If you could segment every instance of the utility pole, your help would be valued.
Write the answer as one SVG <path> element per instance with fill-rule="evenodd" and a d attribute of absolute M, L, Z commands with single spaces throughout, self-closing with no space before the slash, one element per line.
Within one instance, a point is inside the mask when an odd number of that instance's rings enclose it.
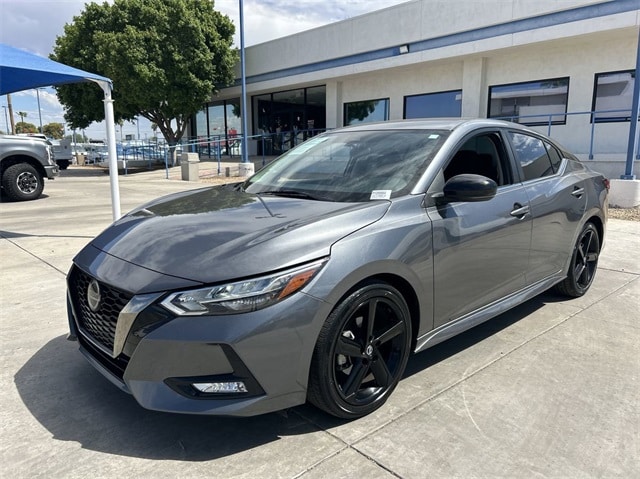
<path fill-rule="evenodd" d="M 13 109 L 11 99 L 11 95 L 7 93 L 7 100 L 9 113 L 11 128 L 11 134 L 14 135 L 16 134 L 14 117 L 13 114 Z"/>
<path fill-rule="evenodd" d="M 8 107 L 3 105 L 2 107 L 4 110 L 6 126 L 6 133 L 9 134 L 10 132 L 9 121 L 8 119 L 7 108 Z"/>
<path fill-rule="evenodd" d="M 38 109 L 39 117 L 39 121 L 40 127 L 39 131 L 42 135 L 43 131 L 42 118 L 41 110 L 40 97 L 39 93 L 40 89 L 38 88 L 36 88 L 37 98 Z"/>

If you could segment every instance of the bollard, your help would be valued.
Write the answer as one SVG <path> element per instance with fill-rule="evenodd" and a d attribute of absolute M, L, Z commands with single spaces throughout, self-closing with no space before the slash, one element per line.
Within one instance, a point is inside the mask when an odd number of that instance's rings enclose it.
<path fill-rule="evenodd" d="M 253 175 L 255 171 L 254 163 L 250 162 L 243 162 L 238 164 L 239 172 L 239 176 L 242 177 L 248 177 Z"/>
<path fill-rule="evenodd" d="M 182 153 L 180 161 L 181 165 L 181 172 L 183 181 L 199 181 L 199 157 L 198 153 Z"/>

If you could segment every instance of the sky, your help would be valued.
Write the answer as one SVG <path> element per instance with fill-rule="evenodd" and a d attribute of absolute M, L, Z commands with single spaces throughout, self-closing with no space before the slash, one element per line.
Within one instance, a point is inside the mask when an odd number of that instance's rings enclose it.
<path fill-rule="evenodd" d="M 243 0 L 245 46 L 250 46 L 392 6 L 408 0 Z M 84 10 L 85 0 L 0 0 L 0 42 L 46 57 L 52 52 L 57 36 L 63 35 L 65 24 L 73 22 L 73 18 Z M 38 90 L 28 90 L 11 94 L 12 105 L 16 122 L 20 121 L 17 111 L 28 113 L 24 121 L 40 126 L 40 114 L 44 125 L 53 122 L 64 123 L 63 110 L 52 87 Z M 153 135 L 149 121 L 141 118 L 139 124 L 125 123 L 122 127 L 116 126 L 116 137 L 134 135 L 144 139 Z M 235 44 L 239 47 L 239 0 L 215 0 L 215 9 L 229 16 L 236 26 Z M 95 123 L 85 130 L 85 134 L 92 139 L 105 139 L 104 124 Z M 0 108 L 0 130 L 7 131 L 7 108 Z M 0 106 L 7 107 L 7 96 L 0 96 Z M 38 94 L 40 98 L 40 111 L 38 107 Z"/>

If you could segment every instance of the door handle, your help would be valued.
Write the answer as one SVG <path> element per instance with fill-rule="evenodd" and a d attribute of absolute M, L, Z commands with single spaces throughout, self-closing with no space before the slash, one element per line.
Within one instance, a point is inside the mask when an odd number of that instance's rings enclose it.
<path fill-rule="evenodd" d="M 522 219 L 530 212 L 530 209 L 528 205 L 524 206 L 518 203 L 515 203 L 513 207 L 514 208 L 510 213 L 510 215 Z"/>
<path fill-rule="evenodd" d="M 584 193 L 584 188 L 578 187 L 574 187 L 574 189 L 571 194 L 578 199 L 581 198 Z"/>

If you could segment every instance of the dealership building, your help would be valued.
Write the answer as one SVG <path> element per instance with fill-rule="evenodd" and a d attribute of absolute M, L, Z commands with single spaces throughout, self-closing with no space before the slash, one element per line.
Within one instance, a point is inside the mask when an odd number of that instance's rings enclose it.
<path fill-rule="evenodd" d="M 250 154 L 278 154 L 320 130 L 362 122 L 435 117 L 493 117 L 517 121 L 552 136 L 613 179 L 624 173 L 630 135 L 632 102 L 638 59 L 640 0 L 593 1 L 583 0 L 414 0 L 402 4 L 246 48 L 247 130 Z M 240 67 L 236 85 L 221 90 L 194 119 L 190 131 L 191 137 L 227 139 L 242 132 L 241 107 Z"/>

